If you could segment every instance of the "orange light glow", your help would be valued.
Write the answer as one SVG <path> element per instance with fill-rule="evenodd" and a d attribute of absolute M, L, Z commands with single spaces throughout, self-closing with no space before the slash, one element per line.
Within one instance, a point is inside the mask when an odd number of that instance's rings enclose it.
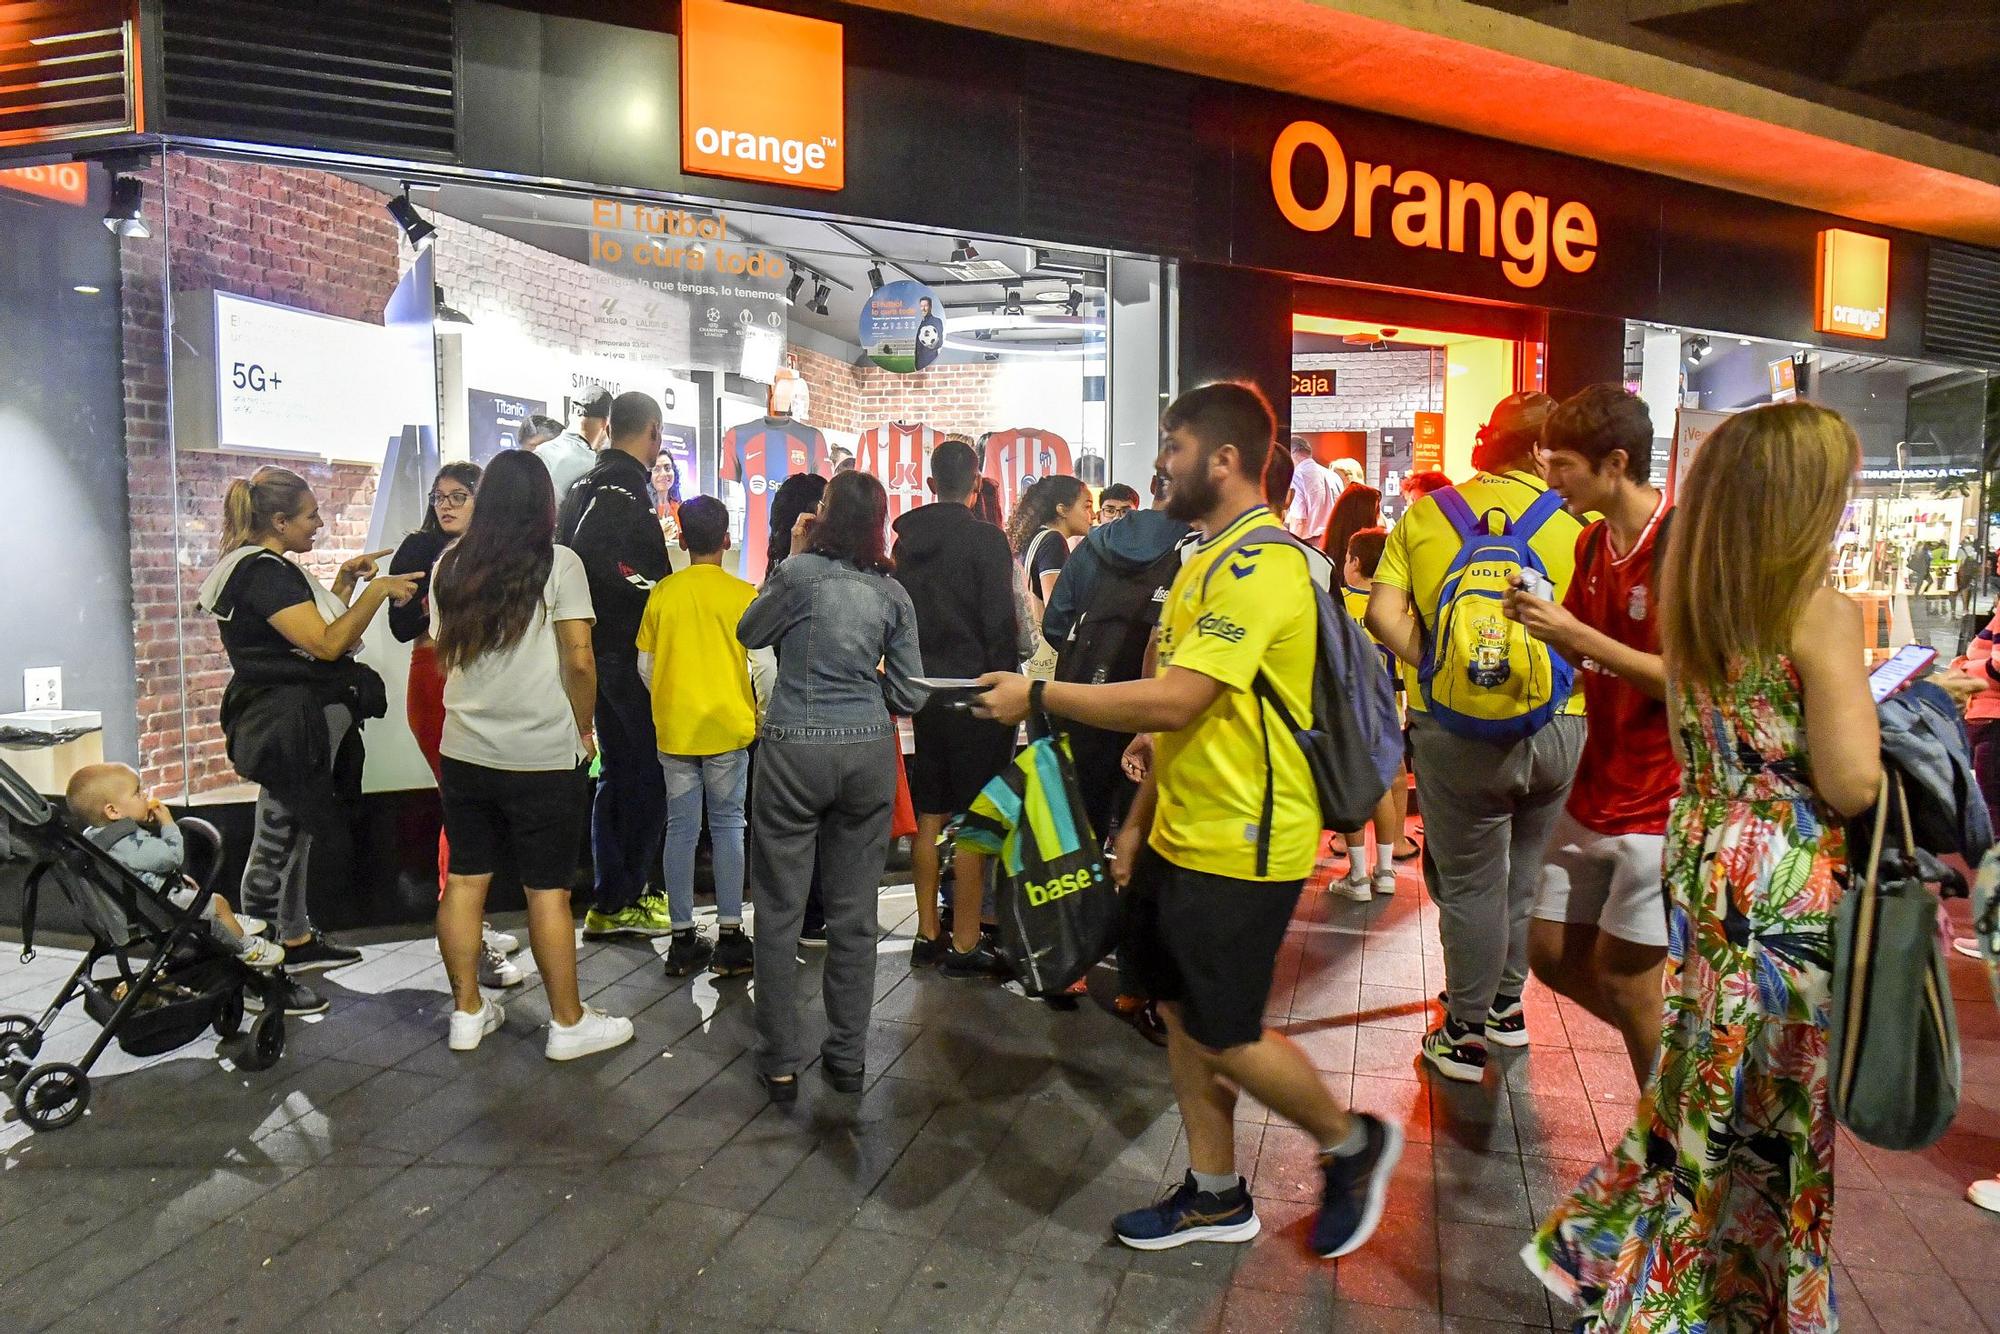
<path fill-rule="evenodd" d="M 1815 329 L 1821 332 L 1875 340 L 1887 338 L 1891 242 L 1886 238 L 1867 235 L 1843 229 L 1825 229 L 1818 235 Z"/>
<path fill-rule="evenodd" d="M 684 0 L 682 11 L 682 167 L 686 172 L 822 190 L 838 190 L 844 186 L 844 32 L 840 24 L 715 0 Z"/>

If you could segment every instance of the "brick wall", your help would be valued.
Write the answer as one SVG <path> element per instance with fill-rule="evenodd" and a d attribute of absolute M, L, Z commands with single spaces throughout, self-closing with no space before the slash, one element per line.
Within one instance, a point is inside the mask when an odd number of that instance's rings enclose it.
<path fill-rule="evenodd" d="M 194 606 L 195 592 L 217 555 L 223 495 L 230 480 L 255 468 L 253 458 L 200 451 L 200 442 L 181 438 L 177 458 L 169 443 L 163 276 L 175 292 L 212 289 L 374 323 L 398 278 L 397 234 L 379 193 L 316 171 L 198 159 L 174 154 L 146 169 L 149 210 L 157 220 L 152 238 L 126 238 L 121 245 L 127 446 L 129 461 L 140 760 L 145 782 L 163 793 L 201 794 L 239 781 L 224 755 L 217 711 L 230 674 L 213 621 Z M 327 524 L 309 564 L 328 580 L 340 561 L 362 549 L 374 490 L 373 470 L 352 465 L 303 467 Z"/>
<path fill-rule="evenodd" d="M 1293 398 L 1291 406 L 1293 431 L 1367 430 L 1377 441 L 1382 428 L 1411 427 L 1416 410 L 1443 410 L 1443 355 L 1428 349 L 1353 353 L 1300 353 L 1293 357 L 1294 370 L 1332 370 L 1336 375 L 1336 395 Z"/>

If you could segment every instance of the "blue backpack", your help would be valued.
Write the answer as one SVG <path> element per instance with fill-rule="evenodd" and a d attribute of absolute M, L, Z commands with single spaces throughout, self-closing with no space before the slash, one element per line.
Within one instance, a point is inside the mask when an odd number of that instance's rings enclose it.
<path fill-rule="evenodd" d="M 1437 607 L 1424 627 L 1424 652 L 1417 677 L 1431 717 L 1455 735 L 1507 745 L 1535 734 L 1566 705 L 1574 686 L 1574 666 L 1503 613 L 1502 602 L 1515 575 L 1531 570 L 1547 578 L 1546 565 L 1530 544 L 1542 527 L 1562 509 L 1562 496 L 1553 490 L 1542 493 L 1516 521 L 1497 507 L 1477 516 L 1455 487 L 1438 490 L 1432 497 L 1462 540 L 1440 588 Z"/>
<path fill-rule="evenodd" d="M 1379 649 L 1327 588 L 1313 580 L 1317 633 L 1309 725 L 1301 727 L 1260 671 L 1253 688 L 1259 699 L 1268 704 L 1303 753 L 1313 777 L 1323 829 L 1350 831 L 1365 826 L 1403 760 L 1403 741 L 1390 678 L 1383 672 Z M 1283 528 L 1267 525 L 1246 531 L 1212 563 L 1202 586 L 1239 550 L 1269 543 L 1286 543 L 1299 549 L 1311 568 L 1312 550 Z M 1274 797 L 1267 725 L 1265 735 L 1266 782 L 1257 854 L 1258 875 L 1267 873 Z"/>

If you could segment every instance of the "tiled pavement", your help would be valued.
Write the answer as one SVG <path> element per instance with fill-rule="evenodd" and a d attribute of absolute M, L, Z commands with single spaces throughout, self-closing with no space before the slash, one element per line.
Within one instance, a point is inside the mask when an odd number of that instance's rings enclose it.
<path fill-rule="evenodd" d="M 428 937 L 370 946 L 365 963 L 326 978 L 335 1010 L 295 1026 L 286 1059 L 262 1075 L 236 1071 L 207 1041 L 146 1063 L 114 1054 L 101 1065 L 90 1116 L 73 1128 L 41 1136 L 0 1121 L 0 1330 L 294 1331 L 997 1330 L 1493 1331 L 1547 1327 L 1563 1317 L 1514 1257 L 1535 1217 L 1626 1126 L 1633 1089 L 1615 1038 L 1543 993 L 1529 996 L 1533 1049 L 1507 1054 L 1479 1088 L 1433 1083 L 1412 1062 L 1427 999 L 1442 984 L 1434 914 L 1409 871 L 1395 899 L 1357 907 L 1307 891 L 1282 958 L 1271 1014 L 1357 1106 L 1406 1117 L 1410 1141 L 1378 1238 L 1337 1265 L 1309 1259 L 1301 1242 L 1317 1184 L 1309 1142 L 1247 1101 L 1239 1109 L 1239 1162 L 1258 1196 L 1266 1231 L 1253 1245 L 1139 1254 L 1107 1242 L 1107 1220 L 1180 1177 L 1185 1153 L 1161 1055 L 1094 1003 L 1066 1015 L 989 986 L 908 972 L 909 891 L 884 893 L 879 993 L 864 1095 L 838 1096 L 810 1074 L 794 1110 L 766 1106 L 744 1056 L 750 1014 L 744 984 L 666 980 L 650 947 L 585 945 L 582 976 L 595 1004 L 635 1016 L 639 1041 L 614 1054 L 556 1067 L 539 1054 L 544 1007 L 533 982 L 510 998 L 508 1026 L 470 1056 L 445 1049 L 442 971 Z M 1846 1330 L 2000 1330 L 2000 1220 L 1962 1202 L 1965 1183 L 2000 1168 L 2000 1023 L 1971 964 L 1953 964 L 1968 1071 L 1966 1105 L 1950 1137 L 1918 1156 L 1840 1145 L 1837 1288 Z M 63 965 L 57 950 L 19 966 L 9 945 L 0 961 L 0 1010 L 39 1008 Z M 91 1032 L 79 1008 L 50 1054 L 78 1050 Z"/>

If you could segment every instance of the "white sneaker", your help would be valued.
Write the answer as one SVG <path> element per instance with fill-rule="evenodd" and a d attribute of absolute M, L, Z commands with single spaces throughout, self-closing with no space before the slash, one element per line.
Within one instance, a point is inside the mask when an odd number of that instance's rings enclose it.
<path fill-rule="evenodd" d="M 285 958 L 285 952 L 282 946 L 254 934 L 247 934 L 243 939 L 243 948 L 237 956 L 244 964 L 252 968 L 269 971 L 282 964 Z"/>
<path fill-rule="evenodd" d="M 1384 866 L 1377 869 L 1372 875 L 1372 891 L 1375 896 L 1394 896 L 1397 888 L 1397 874 L 1393 866 Z"/>
<path fill-rule="evenodd" d="M 1372 901 L 1372 891 L 1369 877 L 1365 871 L 1351 871 L 1348 875 L 1332 880 L 1328 886 L 1328 892 L 1354 902 L 1365 903 Z"/>
<path fill-rule="evenodd" d="M 485 1035 L 498 1029 L 504 1020 L 504 1009 L 497 1001 L 485 1000 L 479 1011 L 469 1013 L 454 1009 L 450 1018 L 448 1046 L 453 1051 L 470 1051 L 477 1048 Z"/>
<path fill-rule="evenodd" d="M 237 924 L 245 936 L 264 936 L 268 931 L 268 923 L 263 919 L 244 915 L 239 913 L 236 917 Z"/>
<path fill-rule="evenodd" d="M 520 951 L 521 943 L 514 935 L 496 930 L 490 923 L 482 922 L 482 942 L 489 949 L 494 950 L 504 956 L 510 956 Z"/>
<path fill-rule="evenodd" d="M 1979 959 L 1983 957 L 1978 937 L 1967 936 L 1954 938 L 1952 944 L 1955 951 L 1963 956 L 1974 959 Z"/>
<path fill-rule="evenodd" d="M 521 969 L 490 943 L 483 942 L 478 967 L 478 980 L 480 985 L 489 988 L 502 989 L 521 985 L 525 980 L 525 975 Z"/>
<path fill-rule="evenodd" d="M 632 1040 L 634 1033 L 632 1022 L 627 1018 L 609 1015 L 599 1010 L 586 1006 L 582 1016 L 576 1024 L 566 1026 L 550 1021 L 544 1056 L 551 1060 L 567 1061 L 616 1047 Z"/>
<path fill-rule="evenodd" d="M 1978 1207 L 1993 1212 L 2000 1213 L 2000 1177 L 1992 1177 L 1975 1182 L 1967 1189 L 1967 1199 Z"/>

